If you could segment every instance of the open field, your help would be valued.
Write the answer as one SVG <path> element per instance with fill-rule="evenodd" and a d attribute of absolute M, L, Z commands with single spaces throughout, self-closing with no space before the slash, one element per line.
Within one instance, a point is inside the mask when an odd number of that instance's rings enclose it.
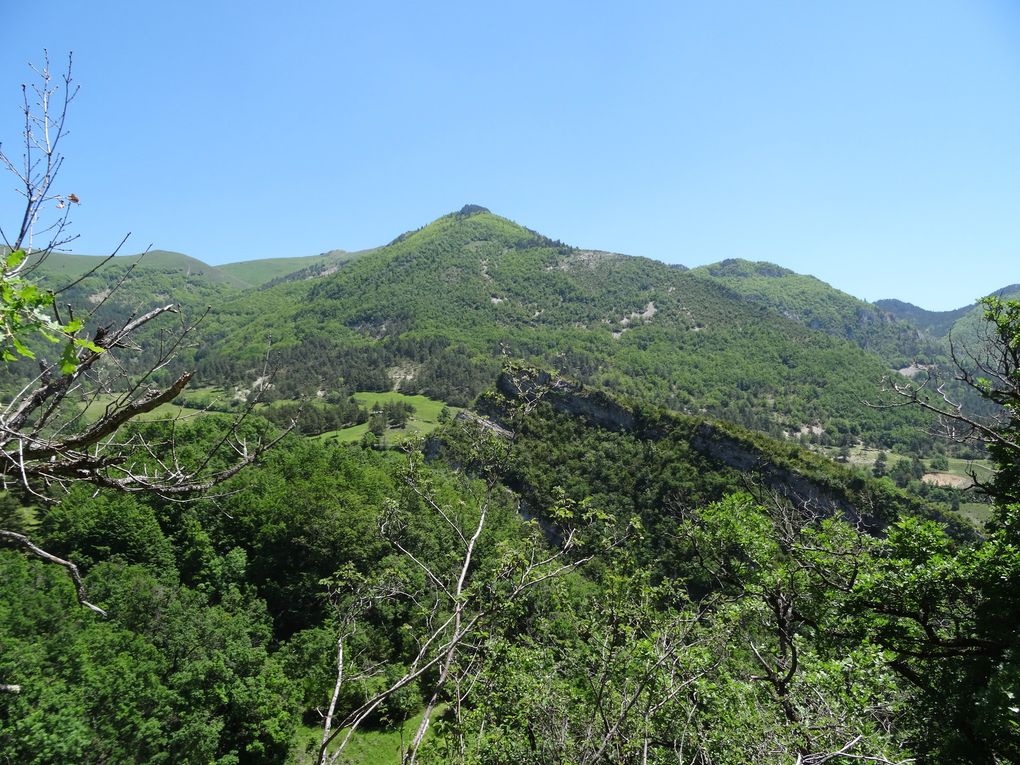
<path fill-rule="evenodd" d="M 991 518 L 992 506 L 985 503 L 969 502 L 960 504 L 959 511 L 963 516 L 971 520 L 979 527 L 983 527 Z"/>
<path fill-rule="evenodd" d="M 205 410 L 183 406 L 170 402 L 159 406 L 149 412 L 137 416 L 133 421 L 144 422 L 179 419 L 200 416 L 206 414 Z M 86 421 L 93 421 L 101 417 L 108 406 L 116 401 L 118 396 L 114 394 L 101 394 L 86 407 L 84 417 Z"/>
<path fill-rule="evenodd" d="M 401 402 L 414 407 L 414 413 L 403 428 L 388 428 L 380 441 L 387 445 L 397 443 L 413 434 L 427 434 L 438 426 L 441 411 L 447 406 L 444 402 L 421 395 L 409 395 L 393 391 L 379 392 L 358 392 L 352 395 L 359 404 L 371 410 L 375 405 L 384 406 L 388 403 Z M 210 386 L 186 390 L 181 398 L 187 404 L 168 403 L 138 417 L 137 421 L 152 421 L 182 419 L 202 416 L 210 412 L 231 411 L 232 398 L 221 388 Z M 339 430 L 329 431 L 313 437 L 326 441 L 334 441 L 340 443 L 354 443 L 360 441 L 368 431 L 368 422 Z M 113 394 L 101 394 L 85 410 L 85 420 L 92 421 L 98 419 L 109 405 L 118 398 Z M 283 400 L 258 406 L 256 410 L 266 406 L 301 403 L 297 401 Z M 449 406 L 448 410 L 451 417 L 455 416 L 461 409 Z"/>
<path fill-rule="evenodd" d="M 405 428 L 388 428 L 383 437 L 386 442 L 392 444 L 414 434 L 428 434 L 438 426 L 441 411 L 447 406 L 444 402 L 421 395 L 409 395 L 394 391 L 384 392 L 358 392 L 352 395 L 358 403 L 371 409 L 375 405 L 384 406 L 388 403 L 401 402 L 414 406 L 415 413 L 408 420 Z M 368 422 L 347 428 L 323 433 L 318 437 L 325 441 L 334 441 L 342 443 L 352 443 L 361 440 L 368 431 Z M 461 408 L 447 407 L 451 417 L 455 416 Z"/>
<path fill-rule="evenodd" d="M 950 458 L 948 470 L 942 472 L 961 477 L 969 477 L 971 470 L 975 471 L 979 479 L 991 478 L 992 472 L 990 460 L 971 460 L 955 458 Z M 873 466 L 882 449 L 855 446 L 849 449 L 849 465 L 861 468 L 869 468 Z M 886 451 L 887 466 L 890 468 L 898 462 L 910 458 L 890 451 Z M 836 459 L 840 450 L 835 447 L 827 447 L 820 450 L 832 459 Z M 934 470 L 931 465 L 932 459 L 924 459 L 923 462 L 928 472 L 940 472 Z"/>
<path fill-rule="evenodd" d="M 949 469 L 947 472 L 958 476 L 969 477 L 973 471 L 979 480 L 987 480 L 991 478 L 993 474 L 990 460 L 967 460 L 952 458 L 949 461 Z"/>

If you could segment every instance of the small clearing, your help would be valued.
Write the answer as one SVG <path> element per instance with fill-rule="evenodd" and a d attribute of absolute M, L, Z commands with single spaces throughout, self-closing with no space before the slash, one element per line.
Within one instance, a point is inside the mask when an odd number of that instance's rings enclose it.
<path fill-rule="evenodd" d="M 925 473 L 922 477 L 923 482 L 931 485 L 949 488 L 964 489 L 973 485 L 973 479 L 967 476 L 962 476 L 946 472 L 933 472 Z"/>
<path fill-rule="evenodd" d="M 440 414 L 446 407 L 451 417 L 455 417 L 462 410 L 458 407 L 448 407 L 444 402 L 421 395 L 410 395 L 394 391 L 385 392 L 357 392 L 353 394 L 354 399 L 363 406 L 370 408 L 377 404 L 384 405 L 389 402 L 399 402 L 410 404 L 415 410 L 404 428 L 388 428 L 384 437 L 385 444 L 393 445 L 416 433 L 426 434 L 438 427 Z M 341 443 L 350 443 L 359 441 L 368 431 L 368 422 L 335 431 L 329 431 L 316 437 L 324 441 L 334 440 Z"/>
<path fill-rule="evenodd" d="M 920 374 L 934 368 L 933 365 L 920 364 L 916 362 L 912 362 L 909 366 L 896 370 L 900 375 L 911 379 Z"/>
<path fill-rule="evenodd" d="M 399 391 L 404 383 L 412 381 L 416 374 L 419 365 L 409 365 L 399 366 L 390 367 L 387 371 L 388 378 L 393 382 L 393 391 Z"/>

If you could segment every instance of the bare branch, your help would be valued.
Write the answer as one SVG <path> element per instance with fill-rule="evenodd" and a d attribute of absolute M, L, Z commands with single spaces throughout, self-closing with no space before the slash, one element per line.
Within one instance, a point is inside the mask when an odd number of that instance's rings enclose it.
<path fill-rule="evenodd" d="M 78 602 L 87 608 L 103 616 L 108 616 L 106 611 L 88 601 L 84 583 L 78 568 L 73 562 L 60 558 L 44 550 L 31 542 L 29 538 L 23 534 L 4 530 L 0 530 L 0 538 L 9 542 L 27 551 L 33 555 L 45 561 L 66 568 L 75 586 Z"/>

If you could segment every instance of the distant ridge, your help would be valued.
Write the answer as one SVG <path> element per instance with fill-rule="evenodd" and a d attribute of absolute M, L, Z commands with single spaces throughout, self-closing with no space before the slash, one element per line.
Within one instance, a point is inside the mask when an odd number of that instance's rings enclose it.
<path fill-rule="evenodd" d="M 211 283 L 239 288 L 248 286 L 244 281 L 194 257 L 177 252 L 161 250 L 151 250 L 147 252 L 133 255 L 118 255 L 110 260 L 103 266 L 103 270 L 117 271 L 131 267 L 136 275 L 148 272 L 172 273 L 180 271 L 183 275 L 200 277 Z M 106 260 L 108 256 L 85 255 L 57 252 L 51 252 L 38 267 L 38 274 L 50 282 L 56 283 L 62 278 L 74 279 L 94 269 Z"/>
<path fill-rule="evenodd" d="M 779 313 L 812 329 L 849 340 L 864 349 L 880 355 L 893 367 L 904 366 L 915 358 L 931 358 L 939 350 L 919 335 L 916 326 L 879 305 L 868 303 L 839 290 L 813 276 L 800 274 L 770 262 L 729 259 L 693 269 L 694 273 L 723 285 L 743 297 L 768 306 Z"/>
<path fill-rule="evenodd" d="M 897 299 L 881 299 L 874 304 L 900 319 L 908 321 L 934 337 L 944 338 L 949 335 L 955 324 L 976 310 L 978 306 L 977 302 L 949 311 L 931 311 Z M 1003 297 L 1020 295 L 1020 284 L 1011 284 L 996 290 L 988 294 Z"/>

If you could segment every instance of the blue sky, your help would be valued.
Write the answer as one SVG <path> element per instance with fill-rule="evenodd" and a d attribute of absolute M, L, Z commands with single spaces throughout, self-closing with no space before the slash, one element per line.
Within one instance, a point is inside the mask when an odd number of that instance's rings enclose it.
<path fill-rule="evenodd" d="M 567 243 L 645 256 L 691 266 L 731 257 L 767 260 L 811 274 L 864 299 L 898 297 L 932 309 L 950 309 L 1020 278 L 1020 14 L 1011 2 L 695 3 L 263 2 L 2 3 L 5 44 L 0 49 L 0 136 L 6 151 L 17 152 L 20 86 L 45 46 L 58 62 L 72 49 L 81 92 L 73 107 L 60 189 L 82 197 L 74 218 L 78 253 L 103 253 L 132 231 L 128 252 L 153 244 L 214 263 L 375 246 L 467 203 L 476 203 Z M 0 183 L 0 222 L 11 223 L 17 204 L 12 180 Z"/>

